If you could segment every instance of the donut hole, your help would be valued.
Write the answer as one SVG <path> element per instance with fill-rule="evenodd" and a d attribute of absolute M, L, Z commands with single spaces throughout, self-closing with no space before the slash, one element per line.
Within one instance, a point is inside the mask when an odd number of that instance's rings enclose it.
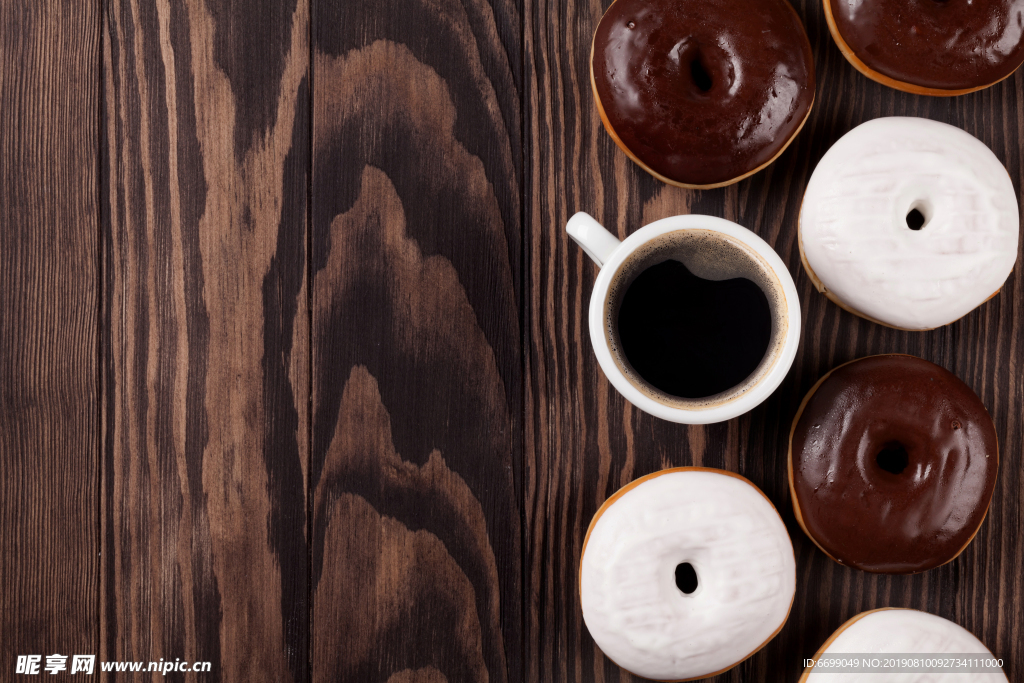
<path fill-rule="evenodd" d="M 912 203 L 909 207 L 905 217 L 906 224 L 909 229 L 914 231 L 918 231 L 927 226 L 932 216 L 932 208 L 931 203 L 927 200 L 919 200 Z"/>
<path fill-rule="evenodd" d="M 706 92 L 710 90 L 713 84 L 712 78 L 701 62 L 699 56 L 695 56 L 690 63 L 690 70 L 693 81 L 697 88 L 702 92 Z"/>
<path fill-rule="evenodd" d="M 876 457 L 876 461 L 880 468 L 893 474 L 899 475 L 905 470 L 909 463 L 909 456 L 905 447 L 899 442 L 894 441 L 885 443 Z"/>
<path fill-rule="evenodd" d="M 692 564 L 686 562 L 678 565 L 675 570 L 675 581 L 677 586 L 682 593 L 688 595 L 694 593 L 697 589 L 699 584 L 696 572 Z"/>
<path fill-rule="evenodd" d="M 923 226 L 925 222 L 925 216 L 919 209 L 914 208 L 907 214 L 906 218 L 907 226 L 912 230 L 920 230 Z"/>

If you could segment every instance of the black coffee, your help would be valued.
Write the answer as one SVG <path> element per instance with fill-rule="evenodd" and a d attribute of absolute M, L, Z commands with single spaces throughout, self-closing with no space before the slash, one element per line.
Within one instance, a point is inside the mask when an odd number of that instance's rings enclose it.
<path fill-rule="evenodd" d="M 772 319 L 768 298 L 757 284 L 743 277 L 717 281 L 703 279 L 695 275 L 679 260 L 667 260 L 647 268 L 636 277 L 622 297 L 618 315 L 618 334 L 622 352 L 637 374 L 654 387 L 674 397 L 693 399 L 711 396 L 739 385 L 753 373 L 766 354 L 772 334 Z"/>

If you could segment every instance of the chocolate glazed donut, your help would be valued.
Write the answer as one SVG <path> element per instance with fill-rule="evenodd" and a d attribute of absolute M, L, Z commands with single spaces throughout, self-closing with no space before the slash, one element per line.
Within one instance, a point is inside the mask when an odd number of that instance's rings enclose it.
<path fill-rule="evenodd" d="M 985 518 L 994 488 L 998 466 L 998 443 L 993 423 L 979 397 L 951 372 L 922 359 L 904 355 L 882 355 L 855 360 L 830 371 L 807 394 L 794 421 L 790 437 L 789 478 L 796 519 L 811 539 L 836 562 L 871 572 L 903 574 L 921 572 L 951 561 L 969 544 Z"/>
<path fill-rule="evenodd" d="M 814 97 L 813 59 L 809 42 L 798 15 L 785 0 L 617 0 L 606 12 L 595 33 L 591 57 L 591 80 L 601 118 L 609 134 L 631 159 L 664 182 L 687 188 L 710 188 L 731 184 L 763 168 L 779 155 L 800 130 L 810 112 Z"/>
<path fill-rule="evenodd" d="M 869 78 L 888 86 L 912 93 L 930 95 L 957 95 L 985 88 L 1008 77 L 1024 62 L 1024 0 L 858 0 L 822 0 L 831 34 L 850 63 Z"/>

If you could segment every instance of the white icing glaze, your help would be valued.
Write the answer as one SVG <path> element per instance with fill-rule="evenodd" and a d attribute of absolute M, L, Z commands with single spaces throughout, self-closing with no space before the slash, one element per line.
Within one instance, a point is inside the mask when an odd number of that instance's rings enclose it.
<path fill-rule="evenodd" d="M 929 329 L 951 323 L 974 309 L 997 291 L 1011 272 L 1017 255 L 1019 224 L 1017 199 L 1007 171 L 985 144 L 956 127 L 923 118 L 892 117 L 870 120 L 847 133 L 827 151 L 808 182 L 800 217 L 800 242 L 805 259 L 827 291 L 850 308 L 887 325 L 907 329 Z M 928 220 L 919 231 L 908 228 L 906 215 L 916 207 Z"/>
<path fill-rule="evenodd" d="M 716 472 L 694 470 L 663 473 L 639 484 L 611 504 L 600 516 L 592 530 L 582 558 L 581 599 L 584 621 L 601 650 L 620 666 L 643 677 L 660 680 L 676 680 L 705 676 L 738 663 L 763 646 L 786 620 L 795 591 L 795 563 L 791 540 L 776 510 L 757 488 L 740 478 Z M 675 584 L 676 566 L 688 561 L 697 572 L 698 588 L 687 596 Z"/>
<path fill-rule="evenodd" d="M 823 654 L 865 654 L 906 653 L 935 654 L 974 653 L 991 656 L 985 645 L 967 630 L 949 620 L 921 611 L 905 609 L 892 609 L 869 613 L 841 631 Z M 1001 673 L 963 673 L 957 672 L 941 673 L 888 672 L 883 676 L 863 675 L 872 680 L 876 677 L 888 683 L 986 683 L 1007 683 L 1007 677 Z M 806 678 L 806 683 L 849 683 L 858 677 L 847 673 L 817 673 L 812 670 Z"/>

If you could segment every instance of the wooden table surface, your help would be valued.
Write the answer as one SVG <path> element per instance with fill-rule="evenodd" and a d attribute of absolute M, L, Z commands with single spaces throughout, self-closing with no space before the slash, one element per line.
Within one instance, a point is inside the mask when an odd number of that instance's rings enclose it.
<path fill-rule="evenodd" d="M 828 33 L 819 1 L 795 1 L 813 46 L 818 81 L 815 107 L 800 137 L 769 169 L 725 189 L 695 192 L 664 186 L 630 163 L 603 131 L 590 91 L 587 60 L 592 33 L 609 0 L 377 0 L 373 2 L 197 0 L 9 0 L 0 4 L 0 626 L 5 681 L 18 654 L 93 653 L 101 660 L 211 660 L 211 674 L 149 675 L 130 680 L 404 682 L 633 680 L 600 654 L 581 620 L 576 579 L 583 535 L 596 508 L 622 484 L 664 467 L 700 465 L 738 471 L 762 488 L 778 508 L 793 538 L 798 565 L 796 598 L 788 623 L 763 651 L 715 681 L 796 681 L 806 658 L 849 616 L 880 606 L 915 607 L 950 618 L 980 637 L 1015 676 L 1024 675 L 1024 559 L 1022 492 L 1024 278 L 1018 266 L 999 295 L 955 324 L 925 334 L 895 331 L 855 318 L 816 293 L 798 261 L 796 221 L 803 190 L 817 162 L 833 142 L 859 122 L 886 115 L 924 116 L 958 125 L 990 145 L 1021 189 L 1024 77 L 1021 73 L 985 91 L 950 99 L 909 96 L 868 81 L 845 62 Z M 820 375 L 841 362 L 882 351 L 916 354 L 950 369 L 978 392 L 994 418 L 1002 448 L 1001 472 L 987 520 L 965 552 L 949 565 L 915 576 L 870 575 L 835 564 L 815 548 L 795 523 L 786 482 L 786 438 L 799 399 Z M 590 349 L 585 311 L 598 268 L 564 235 L 564 222 L 575 210 L 589 211 L 622 237 L 657 218 L 688 212 L 725 216 L 773 244 L 796 279 L 805 323 L 795 364 L 784 384 L 757 410 L 726 423 L 693 428 L 664 422 L 633 409 L 607 384 Z"/>

